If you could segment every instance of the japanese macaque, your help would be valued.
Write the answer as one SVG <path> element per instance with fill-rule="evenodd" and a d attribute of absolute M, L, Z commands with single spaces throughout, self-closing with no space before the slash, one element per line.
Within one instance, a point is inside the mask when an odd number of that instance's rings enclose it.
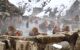
<path fill-rule="evenodd" d="M 38 30 L 36 27 L 34 27 L 29 34 L 30 36 L 34 36 L 39 35 Z"/>
<path fill-rule="evenodd" d="M 8 32 L 4 33 L 7 35 L 14 36 L 21 36 L 22 35 L 20 31 L 15 29 L 15 27 L 11 26 L 8 27 Z"/>
<path fill-rule="evenodd" d="M 70 31 L 70 27 L 68 26 L 64 26 L 62 30 L 63 32 L 67 31 L 68 33 Z"/>
<path fill-rule="evenodd" d="M 34 27 L 29 34 L 31 36 L 42 35 L 48 35 L 45 33 L 39 33 L 38 28 Z"/>
<path fill-rule="evenodd" d="M 71 30 L 69 26 L 63 26 L 62 31 L 62 33 L 63 31 L 66 36 L 71 35 L 74 33 L 72 32 L 71 31 Z"/>
<path fill-rule="evenodd" d="M 53 34 L 58 33 L 56 32 L 60 32 L 60 28 L 57 26 L 55 26 L 53 30 Z"/>

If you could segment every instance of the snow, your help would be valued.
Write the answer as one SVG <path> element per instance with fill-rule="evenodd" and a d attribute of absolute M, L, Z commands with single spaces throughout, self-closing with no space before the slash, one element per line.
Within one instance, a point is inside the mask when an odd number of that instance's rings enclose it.
<path fill-rule="evenodd" d="M 43 17 L 45 13 L 45 11 L 42 12 L 36 15 L 36 17 L 43 18 Z"/>
<path fill-rule="evenodd" d="M 17 1 L 13 0 L 9 0 L 10 2 L 18 7 L 18 3 L 21 2 L 27 3 L 31 5 L 27 6 L 30 7 L 28 8 L 32 10 L 29 12 L 28 12 L 26 8 L 26 10 L 24 14 L 24 15 L 28 15 L 28 16 L 32 14 L 33 10 L 32 9 L 36 7 L 41 8 L 42 8 L 42 3 L 45 1 L 46 1 L 47 5 L 43 8 L 43 12 L 45 9 L 48 9 L 48 7 L 52 8 L 52 10 L 56 7 L 57 7 L 59 12 L 62 11 L 62 15 L 63 13 L 65 16 L 66 10 L 68 10 L 75 1 L 76 0 L 52 0 L 49 2 L 48 3 L 49 0 L 40 0 L 38 3 L 37 0 L 31 0 L 31 2 L 28 2 L 28 0 L 15 0 Z M 65 9 L 64 7 L 64 10 L 62 10 L 63 8 L 62 4 L 63 6 L 64 4 Z M 41 14 L 41 13 L 40 12 L 40 14 Z M 43 13 L 42 12 L 42 14 L 43 14 Z M 45 15 L 45 14 L 44 13 L 44 15 Z"/>
<path fill-rule="evenodd" d="M 53 44 L 53 47 L 61 49 L 62 47 L 62 46 L 57 44 Z"/>

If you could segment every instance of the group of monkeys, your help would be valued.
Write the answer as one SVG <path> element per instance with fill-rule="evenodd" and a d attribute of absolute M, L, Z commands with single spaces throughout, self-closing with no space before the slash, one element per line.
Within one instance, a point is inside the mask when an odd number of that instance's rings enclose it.
<path fill-rule="evenodd" d="M 68 43 L 72 46 L 72 50 L 74 50 L 76 43 L 77 40 L 79 36 L 78 32 L 79 34 L 80 30 L 79 30 L 75 32 L 74 31 L 72 35 L 68 35 L 67 37 L 66 34 L 63 40 L 64 41 L 70 42 Z M 14 36 L 22 36 L 22 32 L 18 30 L 14 29 L 16 28 L 12 26 L 10 26 L 9 25 L 8 30 L 5 34 L 7 35 Z M 42 34 L 43 35 L 47 35 L 47 33 L 39 33 L 38 28 L 34 27 L 29 33 L 30 36 L 34 36 Z M 67 27 L 64 27 L 62 31 L 65 32 L 69 32 L 70 31 L 69 26 L 65 26 Z M 60 31 L 56 28 L 58 27 L 55 27 L 52 32 L 53 34 L 57 34 L 55 33 Z"/>

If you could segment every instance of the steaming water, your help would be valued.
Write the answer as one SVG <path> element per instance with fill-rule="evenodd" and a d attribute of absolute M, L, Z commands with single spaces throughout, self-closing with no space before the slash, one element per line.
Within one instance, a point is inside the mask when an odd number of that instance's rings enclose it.
<path fill-rule="evenodd" d="M 26 21 L 23 21 L 21 25 L 17 27 L 17 30 L 19 30 L 23 32 L 23 36 L 29 36 L 29 32 L 31 31 L 33 27 L 37 27 L 39 30 L 39 32 L 42 32 L 39 28 L 38 24 L 33 23 L 29 23 L 29 27 L 27 29 L 26 25 Z M 52 30 L 48 30 L 46 33 L 49 35 L 52 35 Z"/>

